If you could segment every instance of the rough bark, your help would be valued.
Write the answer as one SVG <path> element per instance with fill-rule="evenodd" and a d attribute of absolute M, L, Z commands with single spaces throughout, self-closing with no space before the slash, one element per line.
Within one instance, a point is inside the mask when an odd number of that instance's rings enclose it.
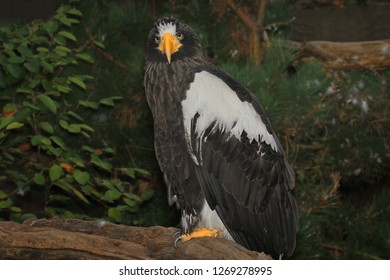
<path fill-rule="evenodd" d="M 30 219 L 21 224 L 13 222 L 0 222 L 0 259 L 143 259 L 270 259 L 267 255 L 249 250 L 231 241 L 219 238 L 200 238 L 191 240 L 184 243 L 179 242 L 178 246 L 174 247 L 172 236 L 176 229 L 156 226 L 152 227 L 135 227 L 113 224 L 108 222 L 54 219 Z"/>
<path fill-rule="evenodd" d="M 315 57 L 325 68 L 334 70 L 355 69 L 365 69 L 378 70 L 390 67 L 390 39 L 385 40 L 358 42 L 342 42 L 312 41 L 300 43 L 296 42 L 292 42 L 291 45 L 299 51 L 301 57 L 306 58 Z"/>
<path fill-rule="evenodd" d="M 257 13 L 254 18 L 247 13 L 238 5 L 232 0 L 227 0 L 227 5 L 235 12 L 238 17 L 244 24 L 247 27 L 249 36 L 249 46 L 248 44 L 250 58 L 255 65 L 259 64 L 262 60 L 263 54 L 263 47 L 261 43 L 261 35 L 263 32 L 265 12 L 268 0 L 259 0 L 257 4 L 258 8 Z"/>

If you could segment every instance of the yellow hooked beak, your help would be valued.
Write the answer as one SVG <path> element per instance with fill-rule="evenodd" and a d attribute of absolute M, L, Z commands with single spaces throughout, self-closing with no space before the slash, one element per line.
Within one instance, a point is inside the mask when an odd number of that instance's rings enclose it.
<path fill-rule="evenodd" d="M 171 55 L 177 52 L 182 45 L 177 38 L 170 33 L 165 33 L 161 39 L 160 45 L 159 45 L 158 49 L 167 56 L 168 63 L 171 63 Z"/>

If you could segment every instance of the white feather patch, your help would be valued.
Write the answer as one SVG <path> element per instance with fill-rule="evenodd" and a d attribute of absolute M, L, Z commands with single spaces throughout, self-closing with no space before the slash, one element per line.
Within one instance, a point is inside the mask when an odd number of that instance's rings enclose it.
<path fill-rule="evenodd" d="M 258 142 L 263 141 L 269 145 L 276 151 L 278 150 L 274 137 L 269 133 L 259 114 L 255 110 L 251 103 L 240 100 L 235 92 L 221 79 L 207 71 L 203 71 L 195 74 L 195 78 L 186 94 L 186 98 L 182 102 L 182 107 L 184 120 L 184 124 L 187 135 L 190 139 L 194 136 L 191 135 L 191 121 L 198 112 L 199 116 L 195 128 L 198 135 L 202 137 L 206 129 L 216 120 L 216 126 L 223 131 L 229 132 L 239 140 L 243 131 L 245 131 L 250 141 L 254 140 Z"/>
<path fill-rule="evenodd" d="M 169 22 L 167 23 L 159 23 L 159 25 L 157 27 L 159 32 L 159 36 L 162 37 L 165 33 L 169 33 L 173 35 L 176 35 L 176 26 L 173 22 Z"/>
<path fill-rule="evenodd" d="M 212 210 L 209 206 L 207 202 L 208 201 L 204 201 L 204 204 L 202 208 L 200 213 L 200 217 L 198 225 L 198 227 L 203 228 L 213 229 L 217 229 L 221 230 L 224 238 L 226 239 L 233 240 L 232 236 L 230 234 L 225 226 L 219 217 L 216 211 Z"/>

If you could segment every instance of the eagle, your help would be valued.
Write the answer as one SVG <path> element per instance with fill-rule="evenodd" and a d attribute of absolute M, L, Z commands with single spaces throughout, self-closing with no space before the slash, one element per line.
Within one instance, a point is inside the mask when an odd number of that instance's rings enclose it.
<path fill-rule="evenodd" d="M 179 234 L 175 235 L 176 242 L 196 237 L 221 235 L 242 245 L 248 249 L 269 254 L 274 258 L 291 257 L 296 245 L 296 234 L 298 230 L 298 214 L 297 205 L 292 193 L 295 183 L 295 176 L 292 168 L 286 159 L 283 149 L 259 100 L 245 87 L 221 69 L 207 60 L 203 54 L 198 37 L 190 26 L 173 17 L 165 17 L 156 21 L 148 36 L 147 43 L 144 83 L 146 98 L 152 113 L 154 125 L 154 141 L 155 153 L 167 187 L 168 202 L 180 209 L 181 217 Z"/>

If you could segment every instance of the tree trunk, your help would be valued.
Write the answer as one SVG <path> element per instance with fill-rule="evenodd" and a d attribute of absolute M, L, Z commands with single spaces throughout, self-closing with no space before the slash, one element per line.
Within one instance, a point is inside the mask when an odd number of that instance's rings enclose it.
<path fill-rule="evenodd" d="M 249 50 L 249 54 L 250 58 L 255 65 L 257 65 L 262 61 L 263 55 L 263 46 L 261 43 L 261 34 L 263 33 L 263 29 L 265 13 L 267 2 L 267 0 L 260 0 L 257 6 L 257 14 L 252 17 L 248 14 L 238 5 L 232 0 L 227 0 L 227 5 L 232 9 L 247 28 L 249 37 L 248 39 L 249 47 L 248 45 Z"/>
<path fill-rule="evenodd" d="M 134 227 L 114 224 L 103 221 L 93 221 L 50 219 L 30 219 L 21 224 L 13 222 L 0 222 L 0 259 L 271 259 L 267 255 L 248 250 L 238 244 L 231 241 L 219 238 L 200 238 L 191 240 L 184 243 L 179 242 L 178 246 L 174 248 L 173 235 L 176 229 L 156 226 L 150 227 Z"/>

